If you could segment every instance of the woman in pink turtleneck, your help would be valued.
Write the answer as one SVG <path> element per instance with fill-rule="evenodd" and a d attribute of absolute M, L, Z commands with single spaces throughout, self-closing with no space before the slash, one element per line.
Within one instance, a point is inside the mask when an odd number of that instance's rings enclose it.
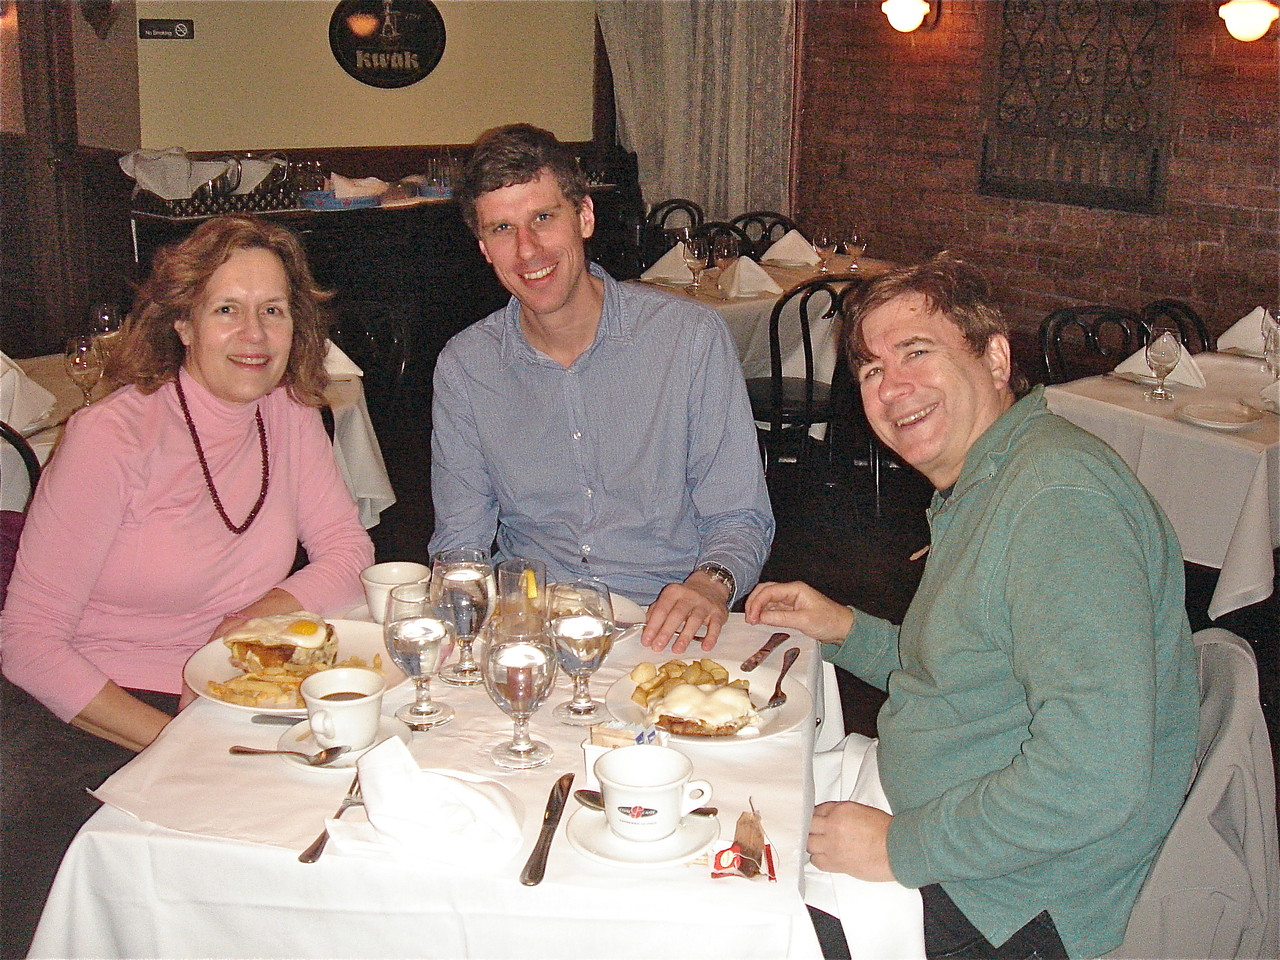
<path fill-rule="evenodd" d="M 197 649 L 249 617 L 307 609 L 323 614 L 344 610 L 361 598 L 359 572 L 373 560 L 372 546 L 338 470 L 320 416 L 327 314 L 298 240 L 284 228 L 251 218 L 223 217 L 207 221 L 179 245 L 162 252 L 125 325 L 107 372 L 125 387 L 73 417 L 32 501 L 0 625 L 4 676 L 30 695 L 5 687 L 5 881 L 33 883 L 32 870 L 51 879 L 58 855 L 94 805 L 84 793 L 156 737 L 178 706 L 183 662 Z M 299 540 L 307 550 L 309 565 L 290 575 Z M 56 830 L 49 828 L 51 806 L 68 807 Z"/>

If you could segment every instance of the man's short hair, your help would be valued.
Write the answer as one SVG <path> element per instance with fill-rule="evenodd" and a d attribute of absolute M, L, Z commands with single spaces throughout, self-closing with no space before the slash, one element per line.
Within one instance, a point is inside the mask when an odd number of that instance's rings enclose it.
<path fill-rule="evenodd" d="M 971 264 L 946 250 L 919 264 L 894 269 L 872 280 L 856 300 L 846 321 L 844 337 L 850 363 L 854 369 L 871 359 L 863 333 L 863 321 L 869 313 L 895 299 L 907 295 L 923 295 L 929 310 L 940 312 L 957 326 L 973 353 L 981 357 L 993 336 L 1002 335 L 1009 339 L 1009 325 L 1000 308 L 995 304 L 989 283 L 984 274 Z M 1028 380 L 1015 366 L 1011 369 L 1010 386 L 1015 396 L 1020 397 L 1029 390 Z"/>
<path fill-rule="evenodd" d="M 471 158 L 454 193 L 464 220 L 474 233 L 478 233 L 476 202 L 480 196 L 501 188 L 534 181 L 545 170 L 553 175 L 566 199 L 578 210 L 589 192 L 587 180 L 573 153 L 550 132 L 532 125 L 520 123 L 493 128 L 483 133 L 475 142 Z"/>

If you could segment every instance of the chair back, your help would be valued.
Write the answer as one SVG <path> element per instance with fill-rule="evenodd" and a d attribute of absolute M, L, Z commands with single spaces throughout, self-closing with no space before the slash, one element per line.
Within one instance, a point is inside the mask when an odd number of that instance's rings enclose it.
<path fill-rule="evenodd" d="M 21 534 L 25 520 L 25 509 L 35 491 L 41 472 L 39 460 L 30 445 L 20 433 L 5 422 L 0 421 L 0 487 L 9 484 L 17 485 L 25 483 L 25 491 L 13 499 L 13 503 L 21 503 L 22 510 L 0 509 L 0 609 L 3 608 Z M 16 479 L 11 475 L 16 472 L 20 474 Z M 16 469 L 20 463 L 22 470 Z"/>
<path fill-rule="evenodd" d="M 353 300 L 339 303 L 336 320 L 329 337 L 363 370 L 363 385 L 372 418 L 377 422 L 395 414 L 410 356 L 408 319 L 404 312 L 386 303 L 375 301 Z"/>
<path fill-rule="evenodd" d="M 1040 341 L 1049 383 L 1061 383 L 1110 370 L 1147 343 L 1147 328 L 1140 316 L 1127 308 L 1098 305 L 1061 308 L 1050 314 L 1040 325 Z"/>
<path fill-rule="evenodd" d="M 1180 341 L 1186 350 L 1192 353 L 1203 352 L 1209 348 L 1209 336 L 1205 324 L 1197 311 L 1184 301 L 1166 298 L 1153 301 L 1143 308 L 1141 312 L 1142 321 L 1149 335 L 1154 328 L 1162 326 L 1175 328 L 1178 332 Z"/>
<path fill-rule="evenodd" d="M 1199 736 L 1196 767 L 1187 797 L 1145 880 L 1130 917 L 1123 944 L 1108 956 L 1120 958 L 1222 957 L 1280 957 L 1280 848 L 1277 841 L 1275 772 L 1265 718 L 1260 705 L 1256 659 L 1249 645 L 1236 635 L 1217 627 L 1195 633 L 1200 685 Z"/>
<path fill-rule="evenodd" d="M 780 213 L 762 210 L 745 213 L 732 218 L 729 222 L 740 228 L 749 236 L 753 251 L 750 255 L 757 259 L 775 242 L 791 230 L 803 233 L 792 219 Z"/>
<path fill-rule="evenodd" d="M 698 204 L 688 199 L 674 198 L 655 204 L 646 215 L 642 230 L 641 253 L 645 269 L 656 261 L 675 244 L 674 230 L 683 225 L 695 230 L 705 222 L 704 212 Z"/>

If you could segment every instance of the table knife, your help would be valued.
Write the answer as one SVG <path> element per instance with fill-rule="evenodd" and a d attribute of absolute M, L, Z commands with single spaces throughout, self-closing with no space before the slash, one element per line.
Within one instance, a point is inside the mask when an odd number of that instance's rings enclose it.
<path fill-rule="evenodd" d="M 740 668 L 742 672 L 750 672 L 757 668 L 769 655 L 776 648 L 789 638 L 789 634 L 783 632 L 773 633 L 769 640 L 743 662 Z"/>
<path fill-rule="evenodd" d="M 550 845 L 559 822 L 575 775 L 571 772 L 563 775 L 556 781 L 550 792 L 540 833 L 532 852 L 521 873 L 520 880 L 523 885 L 537 885 L 543 879 Z"/>

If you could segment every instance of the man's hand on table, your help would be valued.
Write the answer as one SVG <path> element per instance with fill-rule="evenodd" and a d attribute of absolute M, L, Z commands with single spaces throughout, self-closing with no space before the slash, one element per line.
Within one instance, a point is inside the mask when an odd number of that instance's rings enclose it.
<path fill-rule="evenodd" d="M 646 626 L 641 637 L 643 645 L 657 651 L 663 650 L 671 638 L 671 653 L 678 655 L 683 654 L 701 629 L 705 627 L 705 636 L 701 638 L 701 649 L 708 652 L 715 646 L 722 628 L 728 618 L 729 591 L 726 585 L 702 571 L 694 570 L 684 583 L 667 585 L 648 609 Z"/>
<path fill-rule="evenodd" d="M 807 584 L 797 581 L 787 583 L 765 582 L 758 584 L 745 603 L 745 619 L 748 624 L 760 624 L 796 630 L 823 643 L 841 644 L 852 628 L 855 614 L 850 608 L 837 603 Z"/>
<path fill-rule="evenodd" d="M 865 881 L 884 882 L 895 880 L 887 855 L 887 833 L 892 820 L 891 815 L 874 807 L 851 801 L 832 801 L 819 804 L 815 809 L 810 827 L 807 849 L 814 867 L 830 873 L 844 873 Z"/>

